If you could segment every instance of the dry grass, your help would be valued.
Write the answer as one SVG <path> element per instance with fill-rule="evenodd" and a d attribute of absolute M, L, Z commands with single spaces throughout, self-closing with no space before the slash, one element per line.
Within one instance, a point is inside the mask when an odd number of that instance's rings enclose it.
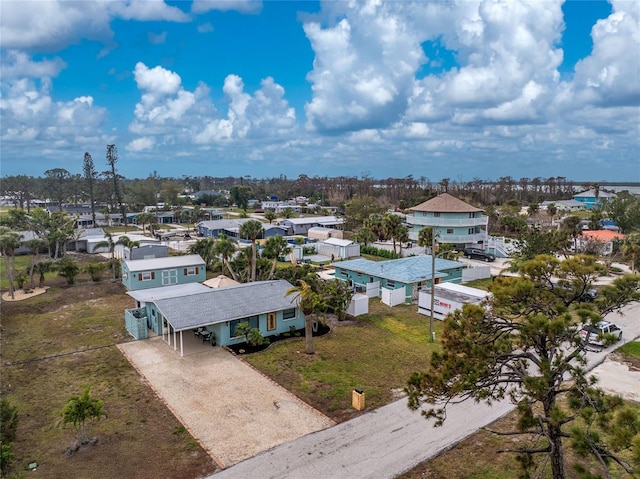
<path fill-rule="evenodd" d="M 2 395 L 18 408 L 19 424 L 15 446 L 16 460 L 14 472 L 24 471 L 28 464 L 35 461 L 39 464 L 37 474 L 41 477 L 124 478 L 172 477 L 189 478 L 200 477 L 215 472 L 215 464 L 205 452 L 180 424 L 121 354 L 115 344 L 128 339 L 123 322 L 123 310 L 132 305 L 132 299 L 125 295 L 121 284 L 106 282 L 81 284 L 71 287 L 54 286 L 45 294 L 19 302 L 2 304 L 3 331 L 2 336 Z M 92 395 L 103 400 L 108 417 L 93 426 L 93 435 L 100 439 L 97 445 L 84 447 L 68 458 L 64 453 L 76 436 L 73 428 L 60 426 L 60 412 L 69 397 L 82 391 L 86 385 L 92 385 Z"/>

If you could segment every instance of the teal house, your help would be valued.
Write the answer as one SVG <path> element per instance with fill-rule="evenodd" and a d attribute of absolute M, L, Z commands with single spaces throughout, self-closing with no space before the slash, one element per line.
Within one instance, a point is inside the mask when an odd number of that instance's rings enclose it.
<path fill-rule="evenodd" d="M 151 330 L 159 336 L 183 356 L 185 343 L 193 340 L 194 336 L 199 336 L 214 345 L 230 345 L 245 342 L 245 337 L 238 334 L 235 329 L 241 322 L 246 322 L 253 328 L 258 328 L 265 337 L 304 328 L 305 318 L 292 296 L 287 296 L 287 291 L 293 286 L 285 280 L 273 280 L 247 283 L 211 289 L 199 284 L 189 284 L 127 293 L 136 300 L 136 308 L 125 311 L 125 321 L 128 331 L 137 339 L 145 339 Z"/>
<path fill-rule="evenodd" d="M 194 255 L 174 256 L 167 257 L 122 261 L 122 283 L 128 290 L 133 291 L 175 285 L 191 283 L 199 283 L 206 280 L 205 261 L 198 254 Z"/>
<path fill-rule="evenodd" d="M 477 246 L 483 244 L 487 239 L 487 233 L 488 217 L 483 214 L 483 210 L 458 199 L 448 193 L 444 193 L 409 209 L 414 214 L 406 216 L 406 221 L 409 227 L 409 238 L 413 241 L 417 241 L 419 232 L 422 228 L 435 228 L 437 242 L 454 244 L 457 248 L 461 250 L 469 246 Z"/>
<path fill-rule="evenodd" d="M 603 206 L 604 202 L 616 197 L 617 194 L 608 192 L 601 190 L 592 189 L 578 193 L 573 196 L 573 200 L 581 203 L 588 209 L 594 209 Z"/>
<path fill-rule="evenodd" d="M 432 257 L 427 255 L 421 255 L 404 258 L 377 262 L 365 259 L 357 259 L 338 262 L 331 265 L 335 268 L 335 278 L 346 281 L 358 291 L 366 292 L 370 296 L 382 296 L 383 290 L 402 291 L 399 295 L 404 302 L 411 302 L 417 300 L 419 291 L 431 287 L 432 267 Z M 462 270 L 467 266 L 461 262 L 435 258 L 435 285 L 441 282 L 462 283 Z"/>

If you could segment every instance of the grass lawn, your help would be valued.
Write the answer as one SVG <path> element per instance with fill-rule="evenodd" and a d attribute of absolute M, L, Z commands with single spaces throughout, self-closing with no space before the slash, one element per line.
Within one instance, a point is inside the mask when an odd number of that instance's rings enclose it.
<path fill-rule="evenodd" d="M 624 355 L 635 357 L 634 358 L 640 359 L 640 341 L 633 341 L 628 343 L 627 343 L 617 350 Z"/>
<path fill-rule="evenodd" d="M 18 408 L 19 419 L 17 436 L 14 448 L 16 459 L 13 471 L 21 478 L 29 463 L 38 462 L 37 476 L 48 478 L 73 477 L 94 478 L 202 477 L 216 470 L 214 462 L 183 427 L 132 367 L 116 346 L 118 342 L 128 341 L 129 337 L 124 328 L 123 310 L 133 304 L 121 284 L 109 282 L 95 283 L 89 282 L 69 287 L 60 285 L 65 281 L 57 277 L 47 293 L 23 301 L 3 303 L 1 349 L 2 370 L 1 395 Z M 97 445 L 84 447 L 69 457 L 64 453 L 76 438 L 75 429 L 60 426 L 61 411 L 70 396 L 81 393 L 87 385 L 92 385 L 92 396 L 103 400 L 108 417 L 91 426 L 92 434 L 100 439 Z"/>
<path fill-rule="evenodd" d="M 352 324 L 337 323 L 330 334 L 313 340 L 317 354 L 310 356 L 304 354 L 304 338 L 276 343 L 265 351 L 244 357 L 247 361 L 295 394 L 336 421 L 348 420 L 358 413 L 351 408 L 352 390 L 357 387 L 364 390 L 367 409 L 380 407 L 396 398 L 412 372 L 427 369 L 432 351 L 438 346 L 429 342 L 429 318 L 416 312 L 416 305 L 402 305 L 391 308 L 383 304 L 377 299 L 371 299 L 369 307 L 369 314 L 358 317 Z M 436 336 L 440 333 L 441 321 L 435 321 Z"/>

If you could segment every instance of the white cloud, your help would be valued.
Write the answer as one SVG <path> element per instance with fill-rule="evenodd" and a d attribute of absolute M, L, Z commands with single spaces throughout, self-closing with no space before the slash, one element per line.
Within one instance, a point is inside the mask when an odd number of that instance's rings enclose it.
<path fill-rule="evenodd" d="M 20 149 L 20 141 L 29 140 L 32 145 L 52 147 L 64 147 L 82 142 L 86 144 L 89 138 L 95 141 L 104 137 L 102 131 L 107 115 L 105 108 L 95 106 L 93 98 L 89 96 L 82 96 L 66 102 L 54 101 L 50 94 L 51 84 L 46 80 L 42 80 L 39 86 L 31 80 L 22 79 L 4 83 L 0 100 L 0 114 L 3 119 L 0 130 L 4 148 L 11 148 L 15 143 Z"/>
<path fill-rule="evenodd" d="M 2 75 L 4 80 L 23 77 L 33 77 L 38 78 L 49 77 L 47 78 L 55 77 L 68 65 L 63 60 L 57 57 L 50 60 L 34 61 L 29 58 L 29 56 L 24 53 L 10 49 L 7 53 L 3 53 L 2 64 Z"/>
<path fill-rule="evenodd" d="M 614 1 L 613 6 L 614 11 L 609 17 L 598 21 L 592 29 L 593 49 L 592 54 L 577 64 L 574 85 L 576 95 L 591 103 L 597 103 L 601 106 L 611 106 L 635 104 L 640 103 L 640 11 L 636 2 Z"/>
<path fill-rule="evenodd" d="M 10 48 L 44 52 L 58 51 L 82 39 L 94 40 L 109 44 L 114 36 L 110 24 L 114 18 L 143 21 L 161 21 L 184 22 L 189 21 L 189 16 L 176 7 L 167 5 L 163 1 L 131 0 L 101 0 L 78 2 L 59 0 L 38 1 L 2 0 L 2 21 L 0 25 L 0 35 L 4 48 Z"/>
<path fill-rule="evenodd" d="M 191 7 L 191 11 L 198 14 L 205 13 L 212 10 L 229 11 L 236 11 L 247 14 L 252 14 L 259 13 L 262 8 L 262 2 L 257 0 L 193 0 Z"/>
<path fill-rule="evenodd" d="M 140 152 L 144 151 L 151 150 L 155 144 L 155 139 L 152 137 L 141 137 L 135 139 L 128 144 L 125 148 L 127 151 L 136 152 Z"/>

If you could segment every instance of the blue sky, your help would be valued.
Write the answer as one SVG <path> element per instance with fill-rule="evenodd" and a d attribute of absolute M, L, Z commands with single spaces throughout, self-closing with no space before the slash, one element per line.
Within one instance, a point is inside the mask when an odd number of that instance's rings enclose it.
<path fill-rule="evenodd" d="M 640 9 L 635 1 L 454 1 L 450 2 L 400 1 L 208 1 L 112 0 L 79 2 L 2 0 L 0 7 L 0 136 L 0 175 L 42 175 L 47 169 L 62 168 L 80 174 L 85 150 L 91 153 L 99 171 L 105 168 L 106 144 L 116 143 L 119 153 L 118 170 L 127 177 L 200 175 L 270 177 L 281 175 L 403 177 L 482 179 L 563 176 L 577 180 L 640 181 Z"/>

